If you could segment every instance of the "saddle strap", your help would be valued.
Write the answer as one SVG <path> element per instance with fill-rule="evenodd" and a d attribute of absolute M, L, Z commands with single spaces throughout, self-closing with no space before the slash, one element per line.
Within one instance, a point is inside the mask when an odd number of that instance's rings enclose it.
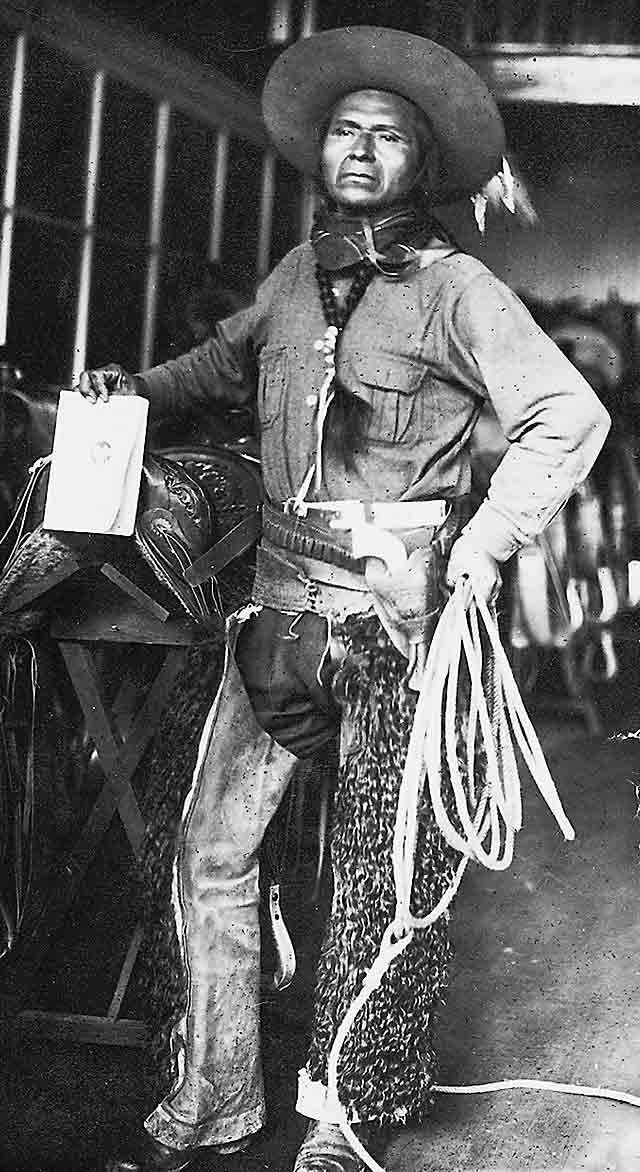
<path fill-rule="evenodd" d="M 214 546 L 194 562 L 184 573 L 185 580 L 192 586 L 200 585 L 209 578 L 215 577 L 219 573 L 233 560 L 247 551 L 260 537 L 262 526 L 260 509 L 255 509 L 217 541 Z"/>
<path fill-rule="evenodd" d="M 27 482 L 21 493 L 10 521 L 5 531 L 0 537 L 0 550 L 15 530 L 16 532 L 13 543 L 2 568 L 2 573 L 7 571 L 16 554 L 25 531 L 30 506 L 41 476 L 51 463 L 51 453 L 37 460 L 30 468 Z"/>

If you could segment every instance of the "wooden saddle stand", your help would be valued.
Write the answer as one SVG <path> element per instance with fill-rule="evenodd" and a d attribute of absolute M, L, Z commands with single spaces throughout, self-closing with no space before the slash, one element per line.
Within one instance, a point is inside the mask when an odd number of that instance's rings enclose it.
<path fill-rule="evenodd" d="M 44 559 L 34 550 L 3 596 L 0 570 L 0 653 L 15 655 L 15 640 L 27 638 L 36 662 L 43 641 L 69 676 L 63 683 L 79 707 L 83 738 L 89 744 L 94 779 L 97 768 L 99 780 L 90 809 L 83 808 L 44 892 L 29 890 L 29 827 L 38 798 L 37 766 L 29 787 L 17 779 L 29 755 L 33 775 L 33 748 L 24 747 L 24 711 L 13 711 L 1 695 L 0 732 L 8 766 L 0 775 L 13 842 L 0 842 L 6 946 L 0 961 L 0 1029 L 91 1043 L 143 1045 L 149 1035 L 144 1022 L 120 1016 L 143 939 L 143 927 L 138 923 L 124 949 L 114 989 L 104 1013 L 56 1012 L 33 1007 L 37 978 L 72 908 L 91 897 L 90 868 L 105 847 L 107 831 L 118 814 L 136 869 L 146 828 L 139 802 L 141 777 L 134 783 L 143 755 L 162 726 L 168 699 L 190 647 L 211 636 L 212 624 L 220 631 L 223 616 L 249 599 L 254 547 L 260 528 L 262 490 L 258 463 L 225 448 L 167 448 L 151 458 L 150 499 L 139 506 L 135 538 L 96 539 L 85 535 L 49 535 L 65 538 L 63 556 Z M 149 665 L 145 672 L 104 672 L 110 653 Z M 45 674 L 35 702 L 45 714 L 54 706 L 47 690 L 52 676 Z M 29 620 L 35 609 L 39 616 L 38 635 L 32 637 Z M 29 536 L 46 538 L 39 526 Z"/>

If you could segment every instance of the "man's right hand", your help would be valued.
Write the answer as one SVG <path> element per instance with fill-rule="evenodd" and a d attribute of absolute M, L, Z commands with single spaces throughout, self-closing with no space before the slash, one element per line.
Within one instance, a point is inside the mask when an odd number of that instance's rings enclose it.
<path fill-rule="evenodd" d="M 78 385 L 76 389 L 93 404 L 99 400 L 106 402 L 111 394 L 126 395 L 136 395 L 140 393 L 140 385 L 137 376 L 130 373 L 114 362 L 98 368 L 83 371 L 80 376 Z"/>

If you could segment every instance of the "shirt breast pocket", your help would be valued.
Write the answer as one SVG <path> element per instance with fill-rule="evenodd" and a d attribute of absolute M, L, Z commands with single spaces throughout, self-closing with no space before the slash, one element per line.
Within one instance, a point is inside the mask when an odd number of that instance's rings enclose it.
<path fill-rule="evenodd" d="M 370 405 L 371 413 L 367 428 L 369 438 L 379 444 L 412 444 L 421 438 L 425 429 L 425 417 L 423 387 L 426 373 L 424 364 L 412 358 L 373 350 L 367 355 L 360 355 L 357 364 L 357 374 L 362 386 L 363 397 Z"/>
<path fill-rule="evenodd" d="M 261 350 L 259 362 L 258 395 L 258 411 L 261 427 L 267 429 L 273 426 L 282 413 L 284 395 L 288 382 L 288 359 L 286 347 L 282 346 L 266 346 Z"/>

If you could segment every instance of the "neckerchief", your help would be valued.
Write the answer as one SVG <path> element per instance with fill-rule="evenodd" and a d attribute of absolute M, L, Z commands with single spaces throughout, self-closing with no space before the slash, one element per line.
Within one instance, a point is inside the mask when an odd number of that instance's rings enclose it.
<path fill-rule="evenodd" d="M 392 279 L 399 279 L 411 268 L 419 265 L 419 249 L 425 247 L 434 234 L 434 223 L 424 204 L 406 203 L 365 215 L 354 216 L 325 205 L 320 208 L 315 219 L 311 239 L 317 261 L 322 268 L 334 272 L 349 268 L 362 261 L 368 261 L 383 274 Z"/>

